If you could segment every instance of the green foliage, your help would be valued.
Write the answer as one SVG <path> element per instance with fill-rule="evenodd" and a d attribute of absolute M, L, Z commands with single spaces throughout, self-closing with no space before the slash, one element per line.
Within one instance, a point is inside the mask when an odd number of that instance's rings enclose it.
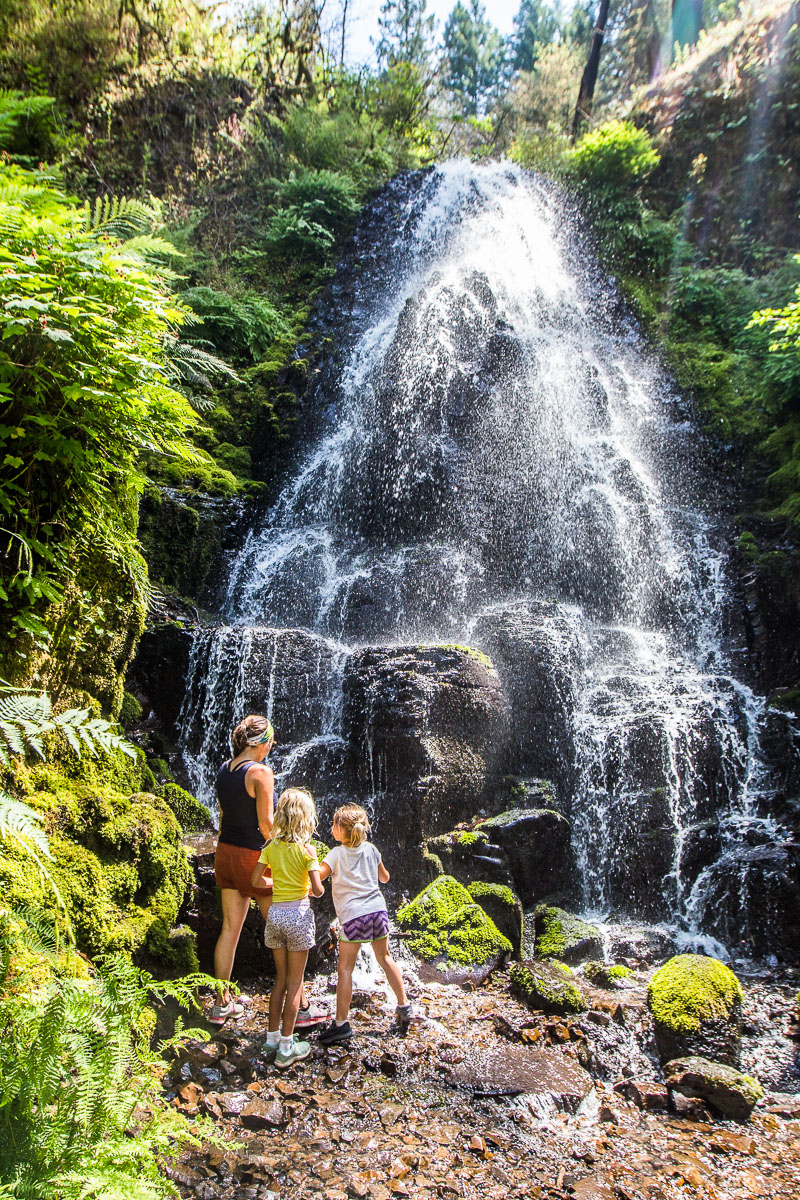
<path fill-rule="evenodd" d="M 131 220 L 131 209 L 118 206 L 91 215 L 75 206 L 45 176 L 8 165 L 0 167 L 0 227 L 4 236 L 0 282 L 3 336 L 0 357 L 0 391 L 6 407 L 0 431 L 0 550 L 0 598 L 6 603 L 5 636 L 42 632 L 41 613 L 50 604 L 62 600 L 67 582 L 75 578 L 82 562 L 101 550 L 133 591 L 144 599 L 148 590 L 146 568 L 137 550 L 129 501 L 141 485 L 136 463 L 142 452 L 196 462 L 200 456 L 186 444 L 185 433 L 195 419 L 184 397 L 168 384 L 163 368 L 163 340 L 182 323 L 181 309 L 165 295 L 157 277 L 143 263 L 139 246 L 131 250 L 113 240 L 103 226 Z"/>
<path fill-rule="evenodd" d="M 503 62 L 503 45 L 497 30 L 485 20 L 484 9 L 479 0 L 468 0 L 468 6 L 458 0 L 449 17 L 444 30 L 443 78 L 445 85 L 457 100 L 460 112 L 469 117 L 484 113 L 489 102 L 499 89 Z"/>
<path fill-rule="evenodd" d="M 397 911 L 397 923 L 408 932 L 408 945 L 413 953 L 426 960 L 451 962 L 468 966 L 484 964 L 494 957 L 512 951 L 511 943 L 499 931 L 493 922 L 473 900 L 466 888 L 450 876 L 442 875 L 436 879 L 415 898 Z"/>
<path fill-rule="evenodd" d="M 119 723 L 124 729 L 128 729 L 136 725 L 141 719 L 143 715 L 143 711 L 142 706 L 135 696 L 126 691 L 123 695 L 122 704 L 118 715 Z"/>
<path fill-rule="evenodd" d="M 286 319 L 269 300 L 254 293 L 245 292 L 238 297 L 202 284 L 181 292 L 181 300 L 190 307 L 199 319 L 198 332 L 220 354 L 238 363 L 246 364 L 260 361 L 277 339 L 286 335 L 289 329 Z"/>
<path fill-rule="evenodd" d="M 704 1022 L 716 1019 L 727 1019 L 735 1008 L 742 1004 L 743 990 L 735 974 L 719 960 L 699 955 L 679 955 L 669 960 L 654 975 L 648 988 L 648 1000 L 654 1019 L 657 1023 L 678 1034 L 690 1034 L 699 1032 Z"/>
<path fill-rule="evenodd" d="M 173 782 L 168 782 L 159 788 L 158 795 L 165 800 L 183 830 L 189 832 L 206 830 L 211 828 L 211 822 L 208 810 L 190 793 Z"/>
<path fill-rule="evenodd" d="M 429 57 L 435 17 L 426 15 L 426 0 L 384 0 L 378 22 L 380 36 L 377 48 L 377 56 L 382 66 L 390 68 L 398 62 L 424 68 Z"/>
<path fill-rule="evenodd" d="M 32 929 L 5 915 L 0 922 L 0 1025 L 3 1029 L 4 1070 L 0 1074 L 0 1182 L 15 1195 L 41 1200 L 92 1195 L 150 1200 L 175 1194 L 158 1169 L 163 1155 L 182 1145 L 201 1143 L 181 1116 L 160 1101 L 158 1077 L 167 1065 L 149 1050 L 150 997 L 194 1007 L 197 987 L 211 982 L 205 975 L 160 983 L 119 955 L 105 959 L 91 980 L 62 973 L 35 988 L 21 986 L 15 961 L 20 956 L 20 943 L 30 939 Z M 190 1029 L 182 1035 L 184 1040 L 199 1033 Z"/>
<path fill-rule="evenodd" d="M 43 737 L 57 731 L 62 733 L 71 749 L 79 756 L 84 748 L 94 756 L 99 749 L 107 753 L 117 750 L 135 759 L 136 751 L 111 723 L 101 718 L 93 716 L 89 709 L 70 709 L 54 714 L 50 697 L 44 693 L 19 692 L 11 688 L 0 686 L 0 764 L 7 765 L 11 754 L 24 754 L 27 749 L 33 749 L 41 758 L 45 757 Z"/>
<path fill-rule="evenodd" d="M 19 91 L 0 89 L 0 149 L 15 157 L 23 156 L 27 159 L 37 153 L 43 158 L 50 141 L 53 114 L 54 98 L 47 95 L 27 95 Z"/>

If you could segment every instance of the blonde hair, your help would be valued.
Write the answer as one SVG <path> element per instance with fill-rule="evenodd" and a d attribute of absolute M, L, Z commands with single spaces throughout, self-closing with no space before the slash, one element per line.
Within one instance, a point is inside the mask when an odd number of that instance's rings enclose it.
<path fill-rule="evenodd" d="M 347 834 L 346 844 L 353 848 L 357 848 L 368 838 L 370 831 L 370 822 L 366 810 L 360 805 L 353 803 L 349 803 L 337 809 L 333 817 L 333 824 L 338 825 L 341 831 Z"/>
<path fill-rule="evenodd" d="M 271 836 L 273 841 L 282 840 L 289 842 L 304 844 L 312 837 L 317 828 L 318 822 L 315 804 L 311 793 L 305 789 L 293 787 L 285 790 L 280 795 L 275 810 Z"/>

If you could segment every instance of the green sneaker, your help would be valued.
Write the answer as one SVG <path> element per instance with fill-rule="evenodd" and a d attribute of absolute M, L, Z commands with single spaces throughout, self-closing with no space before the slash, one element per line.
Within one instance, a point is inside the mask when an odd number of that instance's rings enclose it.
<path fill-rule="evenodd" d="M 294 1034 L 294 1039 L 293 1043 L 287 1052 L 283 1053 L 278 1049 L 275 1059 L 275 1066 L 279 1069 L 284 1069 L 289 1067 L 294 1063 L 302 1060 L 308 1057 L 311 1053 L 312 1048 L 309 1042 L 298 1040 Z"/>
<path fill-rule="evenodd" d="M 265 1060 L 268 1064 L 274 1064 L 275 1062 L 279 1047 L 280 1044 L 270 1045 L 265 1042 L 262 1048 L 262 1053 Z"/>

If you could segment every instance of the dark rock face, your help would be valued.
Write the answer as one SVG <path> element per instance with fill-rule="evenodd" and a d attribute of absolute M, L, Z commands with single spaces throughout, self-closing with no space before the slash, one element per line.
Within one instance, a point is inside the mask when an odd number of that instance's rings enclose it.
<path fill-rule="evenodd" d="M 489 835 L 490 842 L 500 846 L 505 854 L 514 886 L 525 906 L 534 904 L 546 896 L 568 890 L 574 885 L 575 867 L 570 844 L 570 823 L 560 814 L 554 810 L 521 808 L 509 811 L 482 823 L 479 828 Z"/>
<path fill-rule="evenodd" d="M 404 863 L 403 886 L 410 890 L 426 881 L 419 850 L 425 837 L 449 828 L 473 815 L 497 788 L 507 724 L 505 699 L 495 671 L 464 649 L 447 647 L 371 648 L 355 652 L 347 664 L 344 676 L 343 732 L 356 759 L 355 771 L 360 794 L 377 794 L 382 798 L 375 814 L 374 836 L 381 848 L 391 847 Z"/>
<path fill-rule="evenodd" d="M 568 794 L 572 780 L 570 768 L 573 756 L 571 718 L 575 703 L 575 687 L 581 655 L 581 648 L 569 618 L 558 604 L 530 601 L 484 613 L 474 625 L 473 641 L 491 657 L 501 678 L 510 706 L 510 739 L 508 769 L 523 775 L 537 775 L 554 781 Z"/>
<path fill-rule="evenodd" d="M 175 737 L 177 720 L 183 703 L 185 684 L 196 625 L 187 612 L 183 619 L 157 621 L 149 625 L 141 637 L 137 653 L 128 676 L 128 686 L 142 698 L 144 708 L 153 712 L 169 736 Z"/>
<path fill-rule="evenodd" d="M 742 1074 L 726 1064 L 699 1057 L 687 1057 L 668 1062 L 664 1068 L 665 1081 L 669 1088 L 685 1096 L 700 1098 L 722 1117 L 740 1122 L 747 1122 L 754 1106 L 764 1093 L 757 1080 Z"/>

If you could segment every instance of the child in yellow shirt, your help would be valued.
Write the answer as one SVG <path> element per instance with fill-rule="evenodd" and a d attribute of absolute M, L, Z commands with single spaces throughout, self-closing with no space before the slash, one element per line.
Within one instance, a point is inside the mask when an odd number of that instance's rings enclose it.
<path fill-rule="evenodd" d="M 309 892 L 318 897 L 323 895 L 316 852 L 309 842 L 317 826 L 317 814 L 312 796 L 305 789 L 289 788 L 282 793 L 275 809 L 271 838 L 262 851 L 251 881 L 254 887 L 263 886 L 264 866 L 268 866 L 272 874 L 273 902 L 266 917 L 265 944 L 273 953 L 276 969 L 276 979 L 270 998 L 268 1035 L 265 1049 L 267 1059 L 281 1069 L 305 1058 L 312 1052 L 310 1043 L 296 1039 L 293 1034 L 308 953 L 315 943 L 315 919 L 310 907 Z"/>

